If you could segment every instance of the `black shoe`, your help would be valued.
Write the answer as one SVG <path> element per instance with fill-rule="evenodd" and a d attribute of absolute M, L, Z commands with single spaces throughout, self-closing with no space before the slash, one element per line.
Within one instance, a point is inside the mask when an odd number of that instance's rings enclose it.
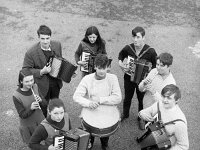
<path fill-rule="evenodd" d="M 102 146 L 102 150 L 112 150 L 108 147 L 110 146 Z"/>
<path fill-rule="evenodd" d="M 140 119 L 139 122 L 139 126 L 140 130 L 145 130 L 145 121 L 142 119 Z"/>
<path fill-rule="evenodd" d="M 93 143 L 89 142 L 88 145 L 88 150 L 92 150 L 93 146 Z"/>
<path fill-rule="evenodd" d="M 122 122 L 130 116 L 128 116 L 122 115 L 121 118 L 121 122 Z"/>

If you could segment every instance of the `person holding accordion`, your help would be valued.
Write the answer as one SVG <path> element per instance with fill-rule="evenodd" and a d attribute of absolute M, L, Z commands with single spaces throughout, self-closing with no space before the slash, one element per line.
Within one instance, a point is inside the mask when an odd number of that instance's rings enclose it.
<path fill-rule="evenodd" d="M 176 85 L 172 84 L 169 84 L 164 87 L 161 92 L 162 98 L 158 100 L 159 101 L 155 103 L 151 106 L 147 108 L 140 111 L 138 115 L 139 115 L 139 117 L 147 121 L 152 121 L 154 120 L 154 116 L 160 112 L 160 116 L 161 118 L 162 124 L 166 124 L 164 127 L 165 131 L 171 142 L 171 146 L 170 150 L 188 150 L 189 148 L 188 131 L 186 118 L 184 114 L 178 105 L 179 100 L 180 102 L 181 97 L 181 93 L 179 89 Z M 177 120 L 179 120 L 178 121 L 171 123 L 173 124 L 168 124 L 167 123 Z"/>

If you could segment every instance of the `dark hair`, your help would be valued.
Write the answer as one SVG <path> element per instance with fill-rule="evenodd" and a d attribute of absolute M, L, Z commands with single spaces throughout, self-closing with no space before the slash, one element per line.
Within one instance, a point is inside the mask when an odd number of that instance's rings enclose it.
<path fill-rule="evenodd" d="M 177 86 L 173 84 L 168 84 L 170 85 L 167 85 L 162 89 L 161 94 L 164 98 L 165 97 L 167 93 L 167 96 L 171 96 L 171 95 L 175 94 L 174 97 L 176 101 L 181 98 L 181 94 L 180 90 Z"/>
<path fill-rule="evenodd" d="M 95 63 L 94 61 L 95 67 L 103 68 L 104 70 L 107 66 L 108 68 L 109 62 L 109 60 L 106 54 L 98 54 L 95 59 Z"/>
<path fill-rule="evenodd" d="M 145 31 L 144 28 L 138 26 L 136 27 L 132 30 L 132 35 L 135 36 L 136 36 L 137 33 L 141 33 L 142 37 L 146 36 L 145 35 Z"/>
<path fill-rule="evenodd" d="M 58 107 L 57 108 L 63 107 L 63 108 L 65 112 L 65 107 L 63 101 L 61 99 L 57 98 L 54 98 L 50 100 L 48 105 L 48 109 L 50 113 L 54 108 Z"/>
<path fill-rule="evenodd" d="M 20 70 L 18 78 L 18 85 L 21 89 L 23 86 L 23 84 L 21 82 L 23 81 L 24 77 L 33 75 L 33 73 L 29 70 L 31 69 L 25 68 L 24 68 Z"/>
<path fill-rule="evenodd" d="M 169 66 L 172 65 L 173 60 L 173 56 L 169 53 L 162 53 L 157 57 L 157 61 L 159 59 L 162 64 L 165 65 Z"/>
<path fill-rule="evenodd" d="M 51 36 L 52 33 L 50 28 L 45 25 L 41 25 L 37 31 L 38 36 L 40 36 L 40 34 L 47 35 Z"/>
<path fill-rule="evenodd" d="M 98 47 L 98 49 L 105 49 L 105 41 L 102 39 L 98 30 L 97 27 L 93 26 L 89 26 L 91 27 L 88 27 L 86 31 L 85 36 L 82 41 L 86 42 L 87 43 L 91 44 L 88 38 L 89 35 L 95 34 L 97 36 L 97 40 L 95 42 Z"/>

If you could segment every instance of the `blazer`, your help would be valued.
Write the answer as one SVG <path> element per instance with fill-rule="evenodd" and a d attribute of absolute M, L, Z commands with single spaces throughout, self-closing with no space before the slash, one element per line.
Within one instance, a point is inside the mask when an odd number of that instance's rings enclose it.
<path fill-rule="evenodd" d="M 45 74 L 41 76 L 40 74 L 40 70 L 47 64 L 47 61 L 45 56 L 42 50 L 39 42 L 35 44 L 25 53 L 25 55 L 23 63 L 23 67 L 21 68 L 29 68 L 32 72 L 34 76 L 35 81 L 37 84 L 40 90 L 42 95 L 45 97 L 49 89 L 49 79 L 47 75 Z M 62 52 L 61 43 L 56 41 L 51 40 L 53 41 L 50 42 L 51 48 L 51 52 L 60 57 L 62 57 Z M 61 89 L 63 85 L 61 80 L 58 80 L 58 84 Z"/>

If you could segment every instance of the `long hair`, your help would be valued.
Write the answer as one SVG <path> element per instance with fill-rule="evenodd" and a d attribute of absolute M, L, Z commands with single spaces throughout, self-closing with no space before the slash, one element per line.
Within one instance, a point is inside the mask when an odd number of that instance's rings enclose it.
<path fill-rule="evenodd" d="M 93 26 L 89 26 L 91 27 L 87 28 L 85 35 L 85 36 L 82 41 L 87 42 L 85 43 L 91 44 L 88 38 L 89 35 L 95 34 L 97 37 L 97 41 L 96 39 L 95 43 L 98 47 L 98 49 L 105 49 L 105 42 L 101 37 L 98 29 L 96 28 L 98 27 Z"/>

